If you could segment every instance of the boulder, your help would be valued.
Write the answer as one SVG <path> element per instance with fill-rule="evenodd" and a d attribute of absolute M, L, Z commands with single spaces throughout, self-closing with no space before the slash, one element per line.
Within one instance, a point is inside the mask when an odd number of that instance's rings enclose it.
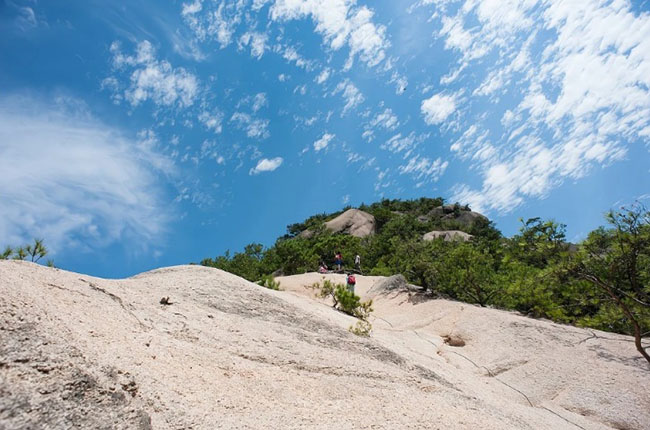
<path fill-rule="evenodd" d="M 357 237 L 365 237 L 375 233 L 376 225 L 375 218 L 370 214 L 357 209 L 349 209 L 337 217 L 325 223 L 326 228 L 336 233 L 345 233 Z"/>
<path fill-rule="evenodd" d="M 447 231 L 432 231 L 427 233 L 423 236 L 423 240 L 428 241 L 441 238 L 445 241 L 469 241 L 473 236 L 469 234 L 462 231 L 456 230 L 449 230 Z"/>
<path fill-rule="evenodd" d="M 417 291 L 421 290 L 420 288 L 409 284 L 405 278 L 402 274 L 398 274 L 386 278 L 382 278 L 375 282 L 366 295 L 369 297 L 374 297 L 381 294 L 393 291 L 400 290 L 408 290 Z"/>
<path fill-rule="evenodd" d="M 482 218 L 486 219 L 486 217 L 479 213 L 471 211 L 461 211 L 460 215 L 455 217 L 451 218 L 459 222 L 468 227 L 474 224 L 477 220 Z"/>
<path fill-rule="evenodd" d="M 298 235 L 301 239 L 302 238 L 308 239 L 314 236 L 314 232 L 311 230 L 308 229 L 303 231 Z"/>
<path fill-rule="evenodd" d="M 428 217 L 433 218 L 438 218 L 442 220 L 447 220 L 456 221 L 468 227 L 474 224 L 479 218 L 487 219 L 484 215 L 470 210 L 466 210 L 460 207 L 460 210 L 455 212 L 455 205 L 444 205 L 433 209 L 429 212 Z"/>

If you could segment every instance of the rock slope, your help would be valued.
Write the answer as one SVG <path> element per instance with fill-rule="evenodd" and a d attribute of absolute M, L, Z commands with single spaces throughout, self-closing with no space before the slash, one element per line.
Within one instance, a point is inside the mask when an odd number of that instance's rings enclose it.
<path fill-rule="evenodd" d="M 441 238 L 445 241 L 449 242 L 452 241 L 469 241 L 473 236 L 469 234 L 462 231 L 456 230 L 448 230 L 444 231 L 432 231 L 427 233 L 423 235 L 423 241 L 430 241 Z"/>
<path fill-rule="evenodd" d="M 220 270 L 196 266 L 178 266 L 151 271 L 125 280 L 106 280 L 22 262 L 0 260 L 0 429 L 48 428 L 201 429 L 305 428 L 576 429 L 649 429 L 650 373 L 635 353 L 629 337 L 551 324 L 508 313 L 440 300 L 424 300 L 408 288 L 378 288 L 367 294 L 383 278 L 358 276 L 358 292 L 375 300 L 374 331 L 370 338 L 357 337 L 346 330 L 355 320 L 315 298 L 309 285 L 322 279 L 320 275 L 309 274 L 279 279 L 285 291 L 270 291 Z M 462 349 L 445 343 L 454 336 L 465 340 Z M 170 305 L 159 304 L 161 297 L 169 297 Z M 343 275 L 327 275 L 340 282 Z"/>
<path fill-rule="evenodd" d="M 325 223 L 326 228 L 336 233 L 346 233 L 358 237 L 365 237 L 375 233 L 375 219 L 373 215 L 357 209 L 350 209 L 335 218 Z"/>

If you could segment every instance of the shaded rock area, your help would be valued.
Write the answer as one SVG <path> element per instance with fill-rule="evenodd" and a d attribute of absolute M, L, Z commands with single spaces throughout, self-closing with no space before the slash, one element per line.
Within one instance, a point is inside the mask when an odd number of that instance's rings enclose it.
<path fill-rule="evenodd" d="M 445 231 L 432 231 L 427 233 L 423 236 L 423 240 L 428 241 L 438 239 L 442 239 L 447 242 L 454 241 L 469 241 L 473 236 L 469 234 L 462 231 L 456 230 L 447 230 Z"/>
<path fill-rule="evenodd" d="M 386 278 L 380 277 L 367 292 L 367 297 L 373 297 L 382 294 L 399 291 L 421 291 L 423 288 L 409 284 L 403 275 L 398 274 Z"/>
<path fill-rule="evenodd" d="M 417 218 L 422 222 L 426 222 L 432 219 L 439 219 L 443 221 L 455 221 L 468 228 L 472 226 L 475 222 L 481 219 L 487 221 L 487 217 L 477 212 L 465 209 L 464 207 L 455 205 L 444 205 L 435 208 L 426 215 Z"/>
<path fill-rule="evenodd" d="M 357 209 L 349 209 L 337 217 L 325 223 L 325 227 L 335 233 L 344 233 L 359 237 L 365 237 L 375 233 L 376 223 L 373 215 Z"/>
<path fill-rule="evenodd" d="M 88 361 L 82 352 L 59 337 L 47 335 L 55 332 L 44 328 L 48 325 L 43 319 L 34 318 L 26 308 L 29 304 L 9 301 L 0 295 L 0 429 L 68 428 L 109 429 L 151 429 L 151 419 L 137 395 L 137 383 L 129 374 L 110 367 L 99 367 Z"/>

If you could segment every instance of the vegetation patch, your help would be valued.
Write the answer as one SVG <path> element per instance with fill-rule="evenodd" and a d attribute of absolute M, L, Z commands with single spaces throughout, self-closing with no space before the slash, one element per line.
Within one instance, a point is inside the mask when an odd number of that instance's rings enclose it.
<path fill-rule="evenodd" d="M 280 282 L 275 280 L 275 278 L 269 275 L 266 275 L 262 277 L 262 279 L 257 283 L 260 285 L 266 288 L 273 290 L 279 291 L 280 289 Z"/>

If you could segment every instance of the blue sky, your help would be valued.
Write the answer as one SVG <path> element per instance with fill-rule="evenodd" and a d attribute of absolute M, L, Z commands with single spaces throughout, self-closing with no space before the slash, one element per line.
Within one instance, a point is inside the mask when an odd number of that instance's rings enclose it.
<path fill-rule="evenodd" d="M 386 198 L 445 197 L 449 202 L 460 201 L 489 216 L 506 235 L 517 232 L 520 217 L 540 216 L 568 224 L 568 238 L 577 241 L 603 222 L 603 212 L 638 199 L 647 201 L 650 190 L 650 5 L 647 1 L 464 0 L 357 1 L 335 0 L 140 1 L 119 5 L 96 1 L 3 0 L 0 8 L 0 244 L 20 244 L 35 236 L 44 238 L 58 267 L 102 276 L 121 277 L 162 266 L 197 261 L 255 241 L 270 245 L 291 224 L 314 214 Z"/>

